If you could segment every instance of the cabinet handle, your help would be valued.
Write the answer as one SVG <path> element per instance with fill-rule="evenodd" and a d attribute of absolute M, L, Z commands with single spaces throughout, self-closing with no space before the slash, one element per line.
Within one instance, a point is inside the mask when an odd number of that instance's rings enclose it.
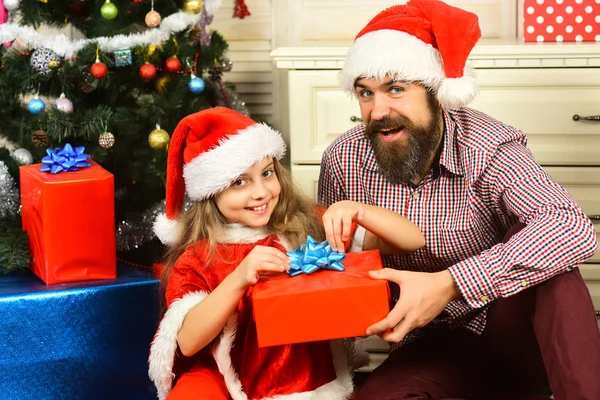
<path fill-rule="evenodd" d="M 577 114 L 576 114 L 572 117 L 574 121 L 584 120 L 589 121 L 600 121 L 600 115 L 588 116 L 580 116 Z"/>
<path fill-rule="evenodd" d="M 600 221 L 600 215 L 587 215 L 590 220 L 595 221 Z"/>
<path fill-rule="evenodd" d="M 353 122 L 363 122 L 363 119 L 360 117 L 355 116 L 351 116 L 350 119 Z M 599 117 L 600 119 L 600 116 Z"/>
<path fill-rule="evenodd" d="M 600 310 L 595 310 L 596 316 L 599 317 L 600 317 Z"/>

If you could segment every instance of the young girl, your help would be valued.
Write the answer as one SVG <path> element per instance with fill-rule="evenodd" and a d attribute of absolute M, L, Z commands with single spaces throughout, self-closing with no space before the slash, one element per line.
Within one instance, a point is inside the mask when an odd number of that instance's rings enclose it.
<path fill-rule="evenodd" d="M 272 399 L 346 399 L 352 392 L 351 371 L 346 351 L 327 341 L 258 348 L 250 296 L 251 288 L 263 274 L 281 273 L 289 269 L 289 260 L 285 252 L 299 247 L 309 235 L 319 241 L 328 238 L 333 249 L 344 250 L 344 244 L 353 235 L 356 250 L 378 248 L 384 251 L 412 251 L 424 245 L 424 239 L 418 228 L 406 219 L 388 210 L 347 201 L 334 204 L 320 218 L 313 202 L 300 194 L 279 162 L 285 151 L 284 141 L 277 132 L 230 109 L 217 107 L 185 117 L 176 128 L 169 147 L 166 198 L 166 215 L 157 218 L 155 233 L 169 247 L 164 272 L 167 309 L 151 347 L 149 375 L 157 387 L 160 399 Z M 185 193 L 195 202 L 186 212 L 182 211 Z M 357 222 L 362 227 L 352 233 Z"/>

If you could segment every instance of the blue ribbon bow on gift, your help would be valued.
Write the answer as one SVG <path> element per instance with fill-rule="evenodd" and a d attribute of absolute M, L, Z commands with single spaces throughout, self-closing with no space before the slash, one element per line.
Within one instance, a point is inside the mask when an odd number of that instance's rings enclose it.
<path fill-rule="evenodd" d="M 84 147 L 82 146 L 74 148 L 68 143 L 62 148 L 57 148 L 53 150 L 49 148 L 46 151 L 48 155 L 42 159 L 43 166 L 39 169 L 45 172 L 50 171 L 53 175 L 60 172 L 77 171 L 79 168 L 86 167 L 93 165 L 86 160 L 90 158 L 90 155 L 84 153 Z"/>
<path fill-rule="evenodd" d="M 333 251 L 327 241 L 319 243 L 309 235 L 306 244 L 302 244 L 300 248 L 286 253 L 291 259 L 290 269 L 286 272 L 293 277 L 302 273 L 309 274 L 319 269 L 327 269 L 339 271 L 343 271 L 344 267 L 342 261 L 345 256 L 345 252 L 337 252 Z"/>

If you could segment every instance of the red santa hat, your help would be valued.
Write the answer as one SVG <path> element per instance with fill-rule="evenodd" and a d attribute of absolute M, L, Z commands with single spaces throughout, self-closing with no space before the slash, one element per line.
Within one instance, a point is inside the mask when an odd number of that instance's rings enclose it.
<path fill-rule="evenodd" d="M 238 177 L 254 164 L 267 157 L 281 159 L 285 153 L 286 146 L 280 134 L 265 124 L 257 123 L 251 119 L 233 110 L 223 107 L 214 107 L 185 117 L 177 126 L 172 136 L 168 153 L 166 192 L 166 214 L 159 215 L 154 224 L 154 231 L 159 239 L 165 244 L 174 244 L 182 234 L 183 228 L 177 220 L 183 208 L 185 193 L 194 201 L 207 199 L 226 189 Z"/>
<path fill-rule="evenodd" d="M 383 79 L 387 74 L 404 81 L 419 82 L 436 93 L 440 104 L 446 109 L 455 109 L 466 105 L 472 101 L 478 92 L 474 76 L 466 64 L 468 56 L 481 35 L 477 15 L 436 0 L 412 0 L 405 4 L 389 7 L 374 17 L 356 37 L 353 45 L 350 49 L 339 77 L 342 85 L 346 91 L 353 92 L 356 80 L 360 78 L 374 78 Z"/>

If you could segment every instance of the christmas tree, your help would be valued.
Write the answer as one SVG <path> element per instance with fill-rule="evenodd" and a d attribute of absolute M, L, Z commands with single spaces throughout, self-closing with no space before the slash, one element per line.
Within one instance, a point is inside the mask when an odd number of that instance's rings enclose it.
<path fill-rule="evenodd" d="M 184 116 L 213 106 L 224 105 L 248 114 L 233 88 L 222 83 L 222 74 L 233 67 L 226 57 L 227 43 L 217 32 L 210 32 L 208 26 L 221 0 L 22 0 L 4 0 L 0 10 L 0 73 L 0 115 L 3 122 L 0 126 L 0 275 L 26 269 L 28 264 L 27 236 L 21 231 L 19 211 L 18 166 L 40 162 L 49 149 L 61 148 L 68 143 L 74 147 L 83 146 L 92 159 L 114 174 L 117 247 L 120 255 L 130 255 L 134 261 L 150 263 L 157 253 L 143 246 L 153 246 L 152 221 L 164 206 L 165 167 L 170 133 Z M 61 34 L 42 34 L 38 28 L 49 25 L 61 29 L 67 25 L 75 28 L 78 39 Z M 238 1 L 236 16 L 243 18 L 248 12 L 242 1 Z M 140 260 L 140 253 L 148 256 Z"/>

